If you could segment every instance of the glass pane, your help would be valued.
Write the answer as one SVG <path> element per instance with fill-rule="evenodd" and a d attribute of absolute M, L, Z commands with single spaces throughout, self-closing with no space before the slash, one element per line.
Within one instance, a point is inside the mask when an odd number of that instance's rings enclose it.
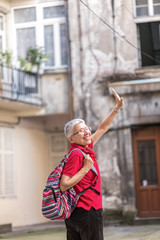
<path fill-rule="evenodd" d="M 36 21 L 36 8 L 34 7 L 30 7 L 32 8 L 28 8 L 18 9 L 14 10 L 14 19 L 15 23 L 22 23 Z"/>
<path fill-rule="evenodd" d="M 155 150 L 155 142 L 154 140 L 150 140 L 148 141 L 138 141 L 138 150 L 139 162 L 140 180 L 140 184 L 144 186 L 151 185 L 156 185 L 158 184 L 157 173 L 156 157 Z"/>
<path fill-rule="evenodd" d="M 139 16 L 148 16 L 148 7 L 138 7 L 136 10 L 136 15 Z"/>
<path fill-rule="evenodd" d="M 55 65 L 54 54 L 54 37 L 53 26 L 51 25 L 47 26 L 45 26 L 44 29 L 44 36 L 45 40 L 44 38 L 45 44 L 45 53 L 49 55 L 49 59 L 47 63 L 46 62 L 46 66 L 53 66 Z"/>
<path fill-rule="evenodd" d="M 140 5 L 148 5 L 148 0 L 136 0 L 136 4 L 137 6 Z"/>
<path fill-rule="evenodd" d="M 67 37 L 66 28 L 65 24 L 61 24 L 63 25 L 60 25 L 60 29 L 61 45 L 61 63 L 62 65 L 66 65 L 67 63 L 68 52 L 67 49 L 68 51 L 67 41 Z"/>
<path fill-rule="evenodd" d="M 36 47 L 35 44 L 35 28 L 26 28 L 22 29 L 17 29 L 17 57 L 20 58 L 26 58 L 26 55 L 28 48 L 33 47 L 33 48 Z"/>
<path fill-rule="evenodd" d="M 155 14 L 160 14 L 160 5 L 156 5 L 158 6 L 154 6 L 154 14 L 157 15 Z"/>
<path fill-rule="evenodd" d="M 160 0 L 153 0 L 153 4 L 156 3 L 160 3 Z"/>
<path fill-rule="evenodd" d="M 65 16 L 65 6 L 55 6 L 53 7 L 45 7 L 43 11 L 43 15 L 44 19 L 52 18 L 63 17 Z"/>
<path fill-rule="evenodd" d="M 0 16 L 0 30 L 3 30 L 3 18 L 4 17 Z"/>
<path fill-rule="evenodd" d="M 159 28 L 160 22 L 154 22 L 150 23 L 144 23 L 138 24 L 139 32 L 140 36 L 141 54 L 142 66 L 149 66 L 160 65 L 159 58 L 160 60 L 160 41 Z M 143 52 L 144 52 L 148 54 L 148 55 L 152 57 L 152 59 L 142 53 Z"/>
<path fill-rule="evenodd" d="M 160 22 L 152 22 L 154 23 L 150 23 L 151 34 L 152 38 L 153 50 L 153 55 L 155 60 L 155 64 L 158 65 L 160 65 L 160 37 L 159 33 L 160 27 Z"/>
<path fill-rule="evenodd" d="M 150 24 L 150 30 L 151 30 L 150 32 L 152 37 L 153 49 L 155 51 L 160 50 L 160 37 L 159 33 L 160 29 L 160 22 L 153 22 L 151 23 Z"/>

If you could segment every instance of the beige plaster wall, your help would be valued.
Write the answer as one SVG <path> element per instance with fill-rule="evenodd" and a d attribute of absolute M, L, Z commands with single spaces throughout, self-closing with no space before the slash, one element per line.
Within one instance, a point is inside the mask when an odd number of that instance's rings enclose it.
<path fill-rule="evenodd" d="M 0 3 L 0 10 L 4 12 L 4 13 L 8 11 L 6 10 L 9 10 L 10 6 L 10 1 L 5 0 L 1 0 Z"/>
<path fill-rule="evenodd" d="M 59 0 L 37 0 L 39 1 L 35 0 L 11 0 L 10 3 L 11 8 L 12 7 L 24 5 L 33 4 L 43 3 L 52 2 L 56 2 Z"/>
<path fill-rule="evenodd" d="M 36 121 L 33 123 L 19 125 L 19 116 L 30 115 L 37 115 L 34 111 L 33 107 L 29 108 L 19 106 L 15 103 L 11 104 L 8 101 L 4 106 L 4 101 L 0 101 L 0 127 L 13 127 L 15 132 L 15 156 L 16 196 L 13 198 L 0 198 L 0 224 L 11 223 L 16 226 L 35 224 L 47 221 L 46 220 L 41 213 L 42 192 L 46 182 L 47 177 L 50 171 L 49 154 L 48 133 L 45 132 L 43 124 L 43 120 L 39 120 L 35 128 Z M 35 110 L 36 111 L 42 110 L 42 115 L 49 114 L 64 113 L 68 113 L 68 92 L 67 79 L 68 77 L 66 72 L 60 73 L 51 72 L 42 76 L 41 78 L 42 88 L 42 96 L 44 100 L 44 108 Z M 12 27 L 11 8 L 13 7 L 46 2 L 55 2 L 53 1 L 33 1 L 10 0 L 6 1 L 1 1 L 0 4 L 4 9 L 9 9 L 6 13 L 6 39 L 7 43 L 6 45 L 9 50 L 12 46 Z M 52 159 L 55 161 L 61 157 L 59 155 Z"/>
<path fill-rule="evenodd" d="M 49 173 L 49 160 L 47 150 L 48 143 L 47 142 L 47 135 L 43 131 L 39 130 L 29 129 L 16 126 L 15 129 L 15 168 L 16 170 L 15 174 L 16 178 L 16 196 L 13 198 L 8 198 L 0 199 L 0 210 L 1 214 L 0 219 L 0 224 L 11 223 L 15 226 L 27 225 L 34 224 L 47 221 L 42 215 L 41 210 L 42 193 L 47 177 Z"/>

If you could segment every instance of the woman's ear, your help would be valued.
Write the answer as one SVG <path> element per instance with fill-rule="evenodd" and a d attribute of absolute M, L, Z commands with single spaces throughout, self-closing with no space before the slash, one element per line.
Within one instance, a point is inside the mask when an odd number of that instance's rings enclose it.
<path fill-rule="evenodd" d="M 68 139 L 70 142 L 71 143 L 75 143 L 75 142 L 72 137 L 68 137 Z"/>

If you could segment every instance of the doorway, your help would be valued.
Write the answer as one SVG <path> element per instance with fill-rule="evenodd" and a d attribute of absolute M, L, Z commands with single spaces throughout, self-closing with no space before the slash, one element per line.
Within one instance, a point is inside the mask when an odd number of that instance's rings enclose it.
<path fill-rule="evenodd" d="M 137 213 L 138 217 L 160 217 L 160 126 L 144 126 L 146 127 L 141 127 L 134 129 L 132 133 L 133 139 L 134 161 L 135 175 L 136 191 L 136 195 Z"/>

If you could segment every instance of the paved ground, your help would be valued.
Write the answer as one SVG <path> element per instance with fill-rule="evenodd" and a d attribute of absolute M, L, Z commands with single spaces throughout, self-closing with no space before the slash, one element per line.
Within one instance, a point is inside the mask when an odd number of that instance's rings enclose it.
<path fill-rule="evenodd" d="M 28 226 L 18 228 L 14 228 L 12 233 L 2 234 L 0 234 L 0 239 L 23 240 L 66 240 L 66 234 L 65 227 L 63 223 L 64 222 L 54 222 L 52 223 L 44 224 Z M 154 225 L 132 226 L 112 226 L 104 227 L 104 240 L 156 240 L 160 240 L 160 225 L 156 224 L 158 225 Z"/>

